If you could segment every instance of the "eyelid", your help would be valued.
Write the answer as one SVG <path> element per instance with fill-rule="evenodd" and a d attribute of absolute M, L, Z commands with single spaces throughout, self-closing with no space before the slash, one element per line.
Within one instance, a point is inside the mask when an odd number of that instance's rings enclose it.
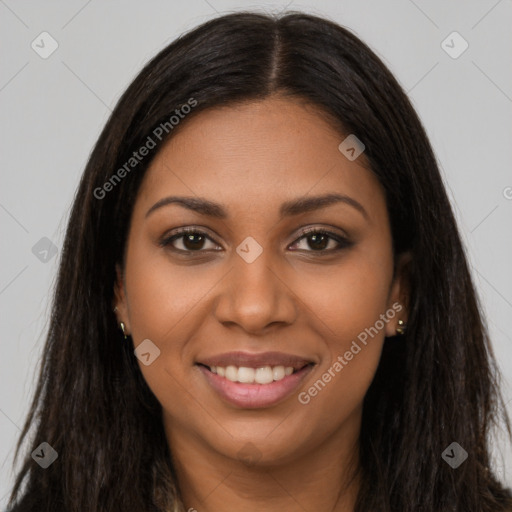
<path fill-rule="evenodd" d="M 206 252 L 206 250 L 190 251 L 185 251 L 180 249 L 176 249 L 172 247 L 171 243 L 175 240 L 179 239 L 185 235 L 189 233 L 199 234 L 203 236 L 217 245 L 220 246 L 220 245 L 210 233 L 208 229 L 203 227 L 191 225 L 177 228 L 169 233 L 164 234 L 159 240 L 158 245 L 164 248 L 168 247 L 172 250 L 176 252 L 187 253 L 197 253 Z"/>
<path fill-rule="evenodd" d="M 302 237 L 311 233 L 324 233 L 330 236 L 346 239 L 350 237 L 339 228 L 335 228 L 319 226 L 309 226 L 300 230 L 297 240 Z M 333 231 L 334 229 L 337 229 L 342 232 L 340 233 Z"/>
<path fill-rule="evenodd" d="M 323 234 L 338 244 L 338 247 L 319 251 L 311 250 L 303 251 L 309 253 L 317 254 L 321 256 L 324 255 L 329 255 L 340 251 L 353 245 L 353 242 L 347 234 L 335 232 L 330 228 L 318 226 L 313 226 L 302 229 L 291 245 L 294 245 L 306 238 L 311 234 Z"/>

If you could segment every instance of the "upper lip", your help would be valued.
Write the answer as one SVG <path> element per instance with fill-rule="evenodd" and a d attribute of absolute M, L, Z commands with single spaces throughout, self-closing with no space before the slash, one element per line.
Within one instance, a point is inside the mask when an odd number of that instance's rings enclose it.
<path fill-rule="evenodd" d="M 215 355 L 201 359 L 198 363 L 211 367 L 216 366 L 225 367 L 230 366 L 256 368 L 268 366 L 277 366 L 292 367 L 296 370 L 314 362 L 300 356 L 278 352 L 272 352 L 254 353 L 238 351 Z"/>

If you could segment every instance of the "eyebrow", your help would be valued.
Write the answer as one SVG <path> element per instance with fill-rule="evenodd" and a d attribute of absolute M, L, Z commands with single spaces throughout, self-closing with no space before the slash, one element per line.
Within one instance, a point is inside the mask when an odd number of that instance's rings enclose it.
<path fill-rule="evenodd" d="M 279 211 L 281 218 L 293 216 L 327 207 L 339 203 L 344 203 L 354 208 L 368 220 L 370 219 L 364 207 L 357 201 L 349 196 L 333 193 L 329 193 L 324 195 L 300 198 L 288 201 L 282 204 Z M 170 196 L 162 199 L 155 203 L 147 212 L 145 216 L 146 218 L 153 212 L 158 209 L 171 204 L 176 204 L 200 214 L 220 219 L 225 219 L 229 216 L 225 208 L 220 204 L 204 198 L 179 196 Z"/>

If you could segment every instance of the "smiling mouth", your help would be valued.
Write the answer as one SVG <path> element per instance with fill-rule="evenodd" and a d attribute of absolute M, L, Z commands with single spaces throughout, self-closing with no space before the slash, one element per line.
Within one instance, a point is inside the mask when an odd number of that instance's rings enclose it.
<path fill-rule="evenodd" d="M 316 365 L 317 364 L 304 362 L 300 364 L 295 362 L 296 367 L 280 365 L 272 366 L 261 366 L 256 368 L 230 365 L 225 367 L 219 366 L 209 366 L 202 363 L 196 363 L 196 367 L 200 370 L 209 386 L 223 402 L 240 409 L 261 409 L 276 406 L 288 398 L 297 391 Z"/>
<path fill-rule="evenodd" d="M 265 385 L 280 381 L 293 374 L 300 372 L 305 368 L 314 365 L 314 363 L 305 363 L 299 366 L 290 366 L 278 365 L 272 366 L 268 365 L 256 368 L 242 366 L 238 367 L 233 365 L 223 366 L 209 366 L 198 362 L 197 365 L 202 367 L 211 373 L 234 383 L 253 384 Z"/>

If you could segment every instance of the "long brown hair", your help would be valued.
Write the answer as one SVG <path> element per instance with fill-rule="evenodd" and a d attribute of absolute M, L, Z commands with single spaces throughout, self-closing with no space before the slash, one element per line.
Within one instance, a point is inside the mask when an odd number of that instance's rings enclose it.
<path fill-rule="evenodd" d="M 61 512 L 169 511 L 183 509 L 173 463 L 163 430 L 161 407 L 142 377 L 131 344 L 124 342 L 112 311 L 115 263 L 122 263 L 129 222 L 138 187 L 158 147 L 118 181 L 111 178 L 165 121 L 192 98 L 198 103 L 176 129 L 207 108 L 264 98 L 276 93 L 305 99 L 317 106 L 346 133 L 355 133 L 365 145 L 365 155 L 385 190 L 396 257 L 407 250 L 412 255 L 409 276 L 411 294 L 406 339 L 387 338 L 373 383 L 365 396 L 360 441 L 362 485 L 355 512 L 512 511 L 512 494 L 497 480 L 490 465 L 488 441 L 492 425 L 502 422 L 510 436 L 510 425 L 499 390 L 497 370 L 452 210 L 426 133 L 405 93 L 379 58 L 350 31 L 330 21 L 298 12 L 277 16 L 239 12 L 213 19 L 174 41 L 147 64 L 122 96 L 94 147 L 82 177 L 70 216 L 59 268 L 48 335 L 36 393 L 16 450 L 24 458 L 9 503 L 16 511 Z M 58 453 L 58 460 L 44 470 L 29 455 L 42 442 L 48 442 Z M 442 452 L 455 441 L 469 454 L 467 460 L 455 470 L 442 459 Z M 176 132 L 169 127 L 161 144 Z M 24 438 L 31 446 L 21 451 Z"/>

